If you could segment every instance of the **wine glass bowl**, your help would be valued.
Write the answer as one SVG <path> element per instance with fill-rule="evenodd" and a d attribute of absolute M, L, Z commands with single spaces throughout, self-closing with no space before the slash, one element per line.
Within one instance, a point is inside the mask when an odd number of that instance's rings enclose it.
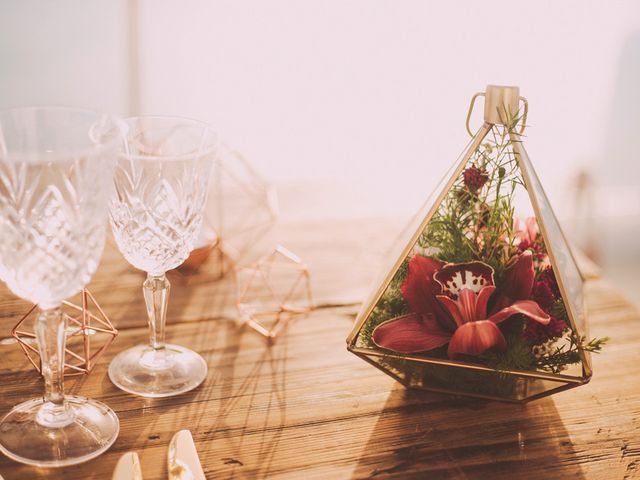
<path fill-rule="evenodd" d="M 116 122 L 91 111 L 56 107 L 33 107 L 0 111 L 0 230 L 2 234 L 0 245 L 0 277 L 14 294 L 39 306 L 40 310 L 36 324 L 36 334 L 45 385 L 44 397 L 25 402 L 17 406 L 0 421 L 0 450 L 10 458 L 23 463 L 40 466 L 60 466 L 76 464 L 93 458 L 109 448 L 118 435 L 119 423 L 115 413 L 102 403 L 77 396 L 65 396 L 63 392 L 63 370 L 66 321 L 60 307 L 63 301 L 81 291 L 96 270 L 104 246 L 108 200 L 111 194 L 114 162 L 120 138 Z"/>
<path fill-rule="evenodd" d="M 85 128 L 93 128 L 89 121 L 101 121 L 97 114 L 81 110 L 50 107 L 45 109 L 29 108 L 3 112 L 1 116 L 3 140 L 0 140 L 0 155 L 4 156 L 0 169 L 0 194 L 3 198 L 2 208 L 3 226 L 0 247 L 0 277 L 15 294 L 44 308 L 57 305 L 81 291 L 95 271 L 104 246 L 106 223 L 106 207 L 112 186 L 102 178 L 113 170 L 113 156 L 118 140 L 114 130 L 105 133 L 111 137 L 101 139 L 105 144 L 92 145 L 89 130 L 78 128 L 77 124 L 85 124 Z"/>
<path fill-rule="evenodd" d="M 142 287 L 149 318 L 150 343 L 128 349 L 114 358 L 109 367 L 109 376 L 114 384 L 125 391 L 147 397 L 160 397 L 176 395 L 197 387 L 206 378 L 207 366 L 203 358 L 187 348 L 165 344 L 164 337 L 167 305 L 170 285 L 164 273 L 182 264 L 192 251 L 201 226 L 208 183 L 217 141 L 215 133 L 204 123 L 175 117 L 138 117 L 125 120 L 127 128 L 125 146 L 118 158 L 114 179 L 116 192 L 110 206 L 110 221 L 115 240 L 122 254 L 131 265 L 148 273 Z"/>

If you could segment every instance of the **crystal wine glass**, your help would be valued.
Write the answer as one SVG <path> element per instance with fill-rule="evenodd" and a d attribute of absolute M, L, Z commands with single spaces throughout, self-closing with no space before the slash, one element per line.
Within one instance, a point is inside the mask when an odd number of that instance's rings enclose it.
<path fill-rule="evenodd" d="M 11 459 L 31 465 L 49 467 L 77 464 L 98 456 L 112 445 L 119 433 L 119 421 L 113 411 L 102 403 L 79 396 L 64 395 L 63 378 L 66 320 L 61 309 L 62 301 L 82 291 L 96 269 L 104 247 L 108 203 L 112 190 L 112 179 L 120 135 L 115 123 L 107 117 L 86 110 L 52 107 L 34 107 L 0 111 L 0 252 L 0 277 L 14 294 L 40 306 L 35 329 L 45 387 L 44 396 L 17 405 L 0 422 L 0 450 Z"/>
<path fill-rule="evenodd" d="M 148 274 L 143 286 L 150 332 L 150 344 L 136 346 L 120 353 L 112 361 L 109 368 L 109 377 L 114 384 L 125 391 L 146 397 L 165 397 L 187 392 L 198 386 L 207 376 L 207 364 L 202 357 L 188 348 L 165 343 L 165 323 L 170 285 L 164 273 L 178 266 L 186 260 L 193 248 L 201 226 L 209 176 L 215 153 L 217 137 L 207 125 L 197 121 L 172 117 L 138 117 L 124 120 L 128 128 L 124 150 L 119 156 L 116 167 L 115 179 L 116 193 L 110 206 L 110 221 L 117 245 L 128 262 Z"/>

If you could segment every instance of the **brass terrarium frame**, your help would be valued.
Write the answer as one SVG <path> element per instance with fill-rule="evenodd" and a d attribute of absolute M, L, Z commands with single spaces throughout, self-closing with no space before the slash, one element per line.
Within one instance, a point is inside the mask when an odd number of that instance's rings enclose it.
<path fill-rule="evenodd" d="M 538 371 L 516 370 L 498 370 L 482 365 L 446 359 L 430 358 L 417 355 L 405 355 L 356 345 L 359 334 L 405 259 L 409 254 L 474 153 L 478 149 L 489 132 L 497 125 L 508 126 L 520 111 L 521 129 L 509 128 L 509 139 L 526 187 L 531 204 L 547 249 L 549 259 L 557 280 L 562 299 L 566 306 L 570 326 L 575 335 L 587 335 L 584 306 L 582 296 L 578 300 L 583 306 L 578 310 L 570 299 L 568 287 L 565 283 L 554 248 L 559 241 L 563 241 L 581 281 L 584 277 L 553 212 L 550 207 L 542 214 L 541 202 L 549 203 L 524 147 L 521 138 L 525 129 L 528 104 L 525 98 L 520 96 L 518 87 L 489 85 L 485 92 L 475 94 L 471 101 L 466 123 L 467 129 L 473 137 L 466 149 L 454 165 L 453 172 L 444 186 L 431 195 L 438 195 L 432 202 L 428 201 L 405 231 L 413 232 L 382 282 L 367 301 L 356 319 L 354 327 L 347 339 L 347 349 L 386 373 L 408 388 L 415 388 L 447 394 L 460 394 L 483 398 L 523 403 L 588 383 L 592 375 L 591 354 L 578 345 L 582 369 L 582 374 L 578 376 Z M 401 376 L 400 371 L 383 364 L 388 359 L 404 362 L 415 362 L 425 365 L 438 365 L 446 368 L 471 370 L 488 375 L 514 376 L 521 379 L 534 379 L 556 382 L 558 386 L 527 396 L 527 382 L 522 380 L 515 398 L 477 393 L 424 385 L 419 386 L 413 385 L 410 378 Z M 468 126 L 475 100 L 479 96 L 485 96 L 484 122 L 474 136 Z M 547 221 L 554 224 L 560 237 L 552 242 Z M 578 322 L 585 327 L 578 329 Z M 535 192 L 534 185 L 540 187 Z M 524 108 L 519 108 L 522 101 Z"/>

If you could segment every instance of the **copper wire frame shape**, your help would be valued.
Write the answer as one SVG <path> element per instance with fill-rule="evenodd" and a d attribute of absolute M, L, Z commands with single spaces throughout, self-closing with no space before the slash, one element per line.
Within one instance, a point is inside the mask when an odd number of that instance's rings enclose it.
<path fill-rule="evenodd" d="M 63 312 L 67 322 L 67 327 L 71 326 L 75 328 L 71 334 L 67 333 L 67 339 L 79 335 L 83 336 L 83 356 L 66 347 L 65 349 L 64 376 L 74 376 L 88 374 L 93 368 L 99 358 L 111 344 L 118 334 L 118 330 L 113 326 L 105 313 L 90 292 L 84 288 L 81 295 L 82 307 L 67 301 L 63 301 L 63 306 L 77 311 L 79 315 L 73 316 Z M 22 325 L 37 308 L 35 304 L 19 321 L 12 329 L 11 334 L 21 347 L 30 362 L 40 374 L 41 368 L 40 362 L 35 360 L 34 357 L 40 358 L 39 349 L 24 339 L 36 339 L 35 333 L 19 329 Z M 91 336 L 87 331 L 93 331 L 107 334 L 107 338 L 97 350 L 91 353 Z M 89 311 L 89 300 L 90 300 L 103 318 L 100 318 Z M 67 356 L 79 362 L 76 364 L 67 362 Z"/>
<path fill-rule="evenodd" d="M 238 295 L 237 308 L 243 315 L 245 319 L 245 324 L 263 336 L 270 339 L 276 338 L 292 317 L 299 315 L 305 315 L 313 311 L 313 304 L 309 270 L 299 257 L 279 244 L 274 250 L 250 266 L 242 269 L 251 271 L 251 275 L 241 288 Z M 276 308 L 257 311 L 253 311 L 245 306 L 245 302 L 249 288 L 257 277 L 261 277 L 264 285 L 272 298 L 277 300 L 278 296 L 268 279 L 268 270 L 274 263 L 278 255 L 281 255 L 291 263 L 287 264 L 291 270 L 299 273 L 285 295 L 281 297 Z M 288 303 L 292 298 L 301 282 L 304 282 L 307 304 L 302 307 L 292 305 Z M 274 323 L 269 329 L 260 322 L 260 317 L 275 317 Z"/>
<path fill-rule="evenodd" d="M 450 360 L 398 354 L 356 346 L 357 339 L 362 328 L 394 277 L 396 272 L 430 222 L 432 218 L 475 151 L 495 125 L 485 121 L 479 129 L 458 161 L 449 179 L 432 204 L 428 212 L 411 237 L 381 284 L 358 315 L 354 327 L 346 340 L 347 349 L 389 375 L 408 388 L 413 388 L 440 393 L 459 395 L 517 403 L 524 403 L 588 383 L 592 376 L 591 355 L 579 346 L 579 354 L 581 359 L 582 375 L 578 377 L 569 375 L 548 373 L 540 371 L 510 370 L 497 370 L 482 365 Z M 561 385 L 524 398 L 510 398 L 502 396 L 495 396 L 428 386 L 415 387 L 407 380 L 384 368 L 370 357 L 402 360 L 424 364 L 438 365 L 463 369 L 504 374 L 533 379 L 554 381 Z M 524 183 L 544 240 L 553 270 L 557 271 L 558 262 L 552 248 L 548 231 L 541 210 L 538 199 L 529 187 L 532 183 L 532 175 L 522 157 L 528 158 L 521 141 L 521 134 L 511 129 L 509 133 L 514 155 L 523 176 Z M 567 308 L 567 314 L 572 331 L 587 335 L 586 331 L 580 331 L 576 324 L 577 313 L 568 298 L 568 291 L 560 274 L 556 277 L 563 300 Z M 562 237 L 568 248 L 570 256 L 583 280 L 584 276 L 577 263 L 574 255 L 552 209 L 550 213 L 558 226 Z M 543 195 L 547 196 L 540 184 Z"/>

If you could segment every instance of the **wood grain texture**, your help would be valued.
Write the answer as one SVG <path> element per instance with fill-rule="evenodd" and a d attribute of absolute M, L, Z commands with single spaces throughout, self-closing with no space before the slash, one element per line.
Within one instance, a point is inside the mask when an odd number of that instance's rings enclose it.
<path fill-rule="evenodd" d="M 345 350 L 345 340 L 361 300 L 399 223 L 383 219 L 358 222 L 329 222 L 283 227 L 273 236 L 288 239 L 285 245 L 303 257 L 310 266 L 316 303 L 322 306 L 307 317 L 292 321 L 284 334 L 271 347 L 256 333 L 238 326 L 233 309 L 235 297 L 232 281 L 211 282 L 210 265 L 188 282 L 172 278 L 167 340 L 199 350 L 209 363 L 209 376 L 203 385 L 191 393 L 168 399 L 145 399 L 119 392 L 105 376 L 108 363 L 118 351 L 147 339 L 141 289 L 143 275 L 129 267 L 110 246 L 90 288 L 121 333 L 89 376 L 67 381 L 66 392 L 85 395 L 108 403 L 121 418 L 121 434 L 109 452 L 86 464 L 59 470 L 41 470 L 22 466 L 0 457 L 0 472 L 6 480 L 41 479 L 109 479 L 118 457 L 128 450 L 139 452 L 145 479 L 166 479 L 165 454 L 171 435 L 181 428 L 191 428 L 207 478 L 346 479 L 350 478 L 509 479 L 640 479 L 640 385 L 637 372 L 640 361 L 640 313 L 605 280 L 589 281 L 587 295 L 592 335 L 613 337 L 603 354 L 594 356 L 594 377 L 590 384 L 522 406 L 409 391 Z M 15 404 L 39 394 L 42 384 L 15 344 L 0 344 L 0 412 L 5 413 Z M 4 337 L 27 306 L 4 289 L 0 290 L 0 337 Z"/>

